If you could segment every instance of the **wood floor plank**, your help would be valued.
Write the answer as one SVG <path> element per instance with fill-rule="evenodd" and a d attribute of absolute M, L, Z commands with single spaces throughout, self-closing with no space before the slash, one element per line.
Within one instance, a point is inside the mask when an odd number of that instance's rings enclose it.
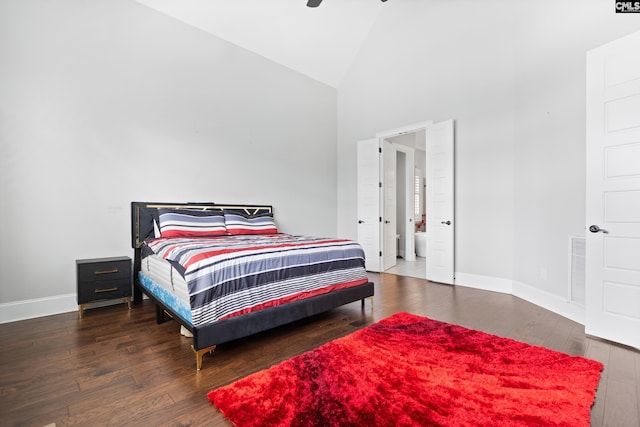
<path fill-rule="evenodd" d="M 598 385 L 596 398 L 594 403 L 591 409 L 591 427 L 600 426 L 605 427 L 605 405 L 607 393 L 607 381 L 605 377 L 601 377 Z"/>
<path fill-rule="evenodd" d="M 115 400 L 109 400 L 101 402 L 97 405 L 89 406 L 84 406 L 83 410 L 78 410 L 78 408 L 70 408 L 70 414 L 69 418 L 59 421 L 60 425 L 112 425 L 116 426 L 129 425 L 140 425 L 139 421 L 143 419 L 148 415 L 167 407 L 171 408 L 174 404 L 170 397 L 164 393 L 149 392 L 142 396 L 138 394 Z"/>
<path fill-rule="evenodd" d="M 640 382 L 636 368 L 636 355 L 630 350 L 626 348 L 618 346 L 612 346 L 610 352 L 608 371 L 609 380 L 629 383 L 635 385 Z"/>
<path fill-rule="evenodd" d="M 231 425 L 206 398 L 207 392 L 357 330 L 398 312 L 404 311 L 577 355 L 582 355 L 603 362 L 605 367 L 592 411 L 592 426 L 633 426 L 640 412 L 640 352 L 585 336 L 583 326 L 513 296 L 463 287 L 438 284 L 419 279 L 388 274 L 369 274 L 376 284 L 373 312 L 368 301 L 364 310 L 358 302 L 260 334 L 218 346 L 213 354 L 205 356 L 202 371 L 196 371 L 190 340 L 179 335 L 179 326 L 172 320 L 157 326 L 154 307 L 147 301 L 128 310 L 121 305 L 88 309 L 81 320 L 75 312 L 0 325 L 0 409 L 2 426 L 41 426 L 54 422 L 59 426 L 74 425 L 100 425 L 227 426 Z"/>
<path fill-rule="evenodd" d="M 638 409 L 637 385 L 624 381 L 609 379 L 607 382 L 607 395 L 605 399 L 604 414 L 606 425 L 620 427 L 637 427 L 639 424 L 640 416 Z"/>
<path fill-rule="evenodd" d="M 32 411 L 31 414 L 26 414 L 20 422 L 16 423 L 5 423 L 12 419 L 10 416 L 7 417 L 3 414 L 1 425 L 28 427 L 30 426 L 35 427 L 42 427 L 51 424 L 51 420 L 60 420 L 68 418 L 68 411 L 66 407 L 62 405 L 50 410 L 44 408 L 40 408 L 36 411 Z"/>

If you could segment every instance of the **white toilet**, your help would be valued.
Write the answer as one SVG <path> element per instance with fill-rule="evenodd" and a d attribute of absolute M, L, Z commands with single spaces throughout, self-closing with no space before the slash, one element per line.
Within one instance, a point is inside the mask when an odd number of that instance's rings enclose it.
<path fill-rule="evenodd" d="M 415 248 L 416 256 L 425 258 L 426 256 L 426 232 L 415 232 Z"/>

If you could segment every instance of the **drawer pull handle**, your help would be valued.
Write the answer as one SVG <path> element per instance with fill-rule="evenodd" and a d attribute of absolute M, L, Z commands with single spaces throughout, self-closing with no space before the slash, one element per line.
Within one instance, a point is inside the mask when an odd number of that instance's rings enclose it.
<path fill-rule="evenodd" d="M 112 287 L 114 288 L 102 289 L 97 289 L 96 288 L 95 293 L 102 293 L 116 291 L 119 289 L 116 287 Z"/>
<path fill-rule="evenodd" d="M 116 273 L 120 270 L 116 269 L 111 269 L 113 270 L 109 270 L 95 271 L 94 275 L 109 274 Z"/>

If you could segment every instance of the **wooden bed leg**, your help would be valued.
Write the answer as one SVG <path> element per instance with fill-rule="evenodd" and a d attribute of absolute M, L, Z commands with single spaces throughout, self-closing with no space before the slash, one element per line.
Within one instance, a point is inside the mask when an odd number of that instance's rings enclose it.
<path fill-rule="evenodd" d="M 195 349 L 193 345 L 191 347 L 194 352 L 196 356 L 196 368 L 198 371 L 201 370 L 202 365 L 202 361 L 204 354 L 208 353 L 212 353 L 216 347 L 216 345 L 211 346 L 203 349 L 197 350 Z"/>
<path fill-rule="evenodd" d="M 371 308 L 373 311 L 374 307 L 374 300 L 373 296 L 365 298 L 368 299 L 369 299 L 371 303 Z M 365 305 L 365 299 L 362 299 L 361 302 L 362 309 L 364 309 Z"/>

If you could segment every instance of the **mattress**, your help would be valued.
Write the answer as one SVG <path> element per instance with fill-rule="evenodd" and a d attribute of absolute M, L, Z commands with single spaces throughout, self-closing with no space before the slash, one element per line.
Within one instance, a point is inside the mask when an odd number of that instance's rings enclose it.
<path fill-rule="evenodd" d="M 139 277 L 140 283 L 157 298 L 173 310 L 189 323 L 192 324 L 192 319 L 187 284 L 184 278 L 171 263 L 154 254 L 146 256 L 142 261 Z"/>

